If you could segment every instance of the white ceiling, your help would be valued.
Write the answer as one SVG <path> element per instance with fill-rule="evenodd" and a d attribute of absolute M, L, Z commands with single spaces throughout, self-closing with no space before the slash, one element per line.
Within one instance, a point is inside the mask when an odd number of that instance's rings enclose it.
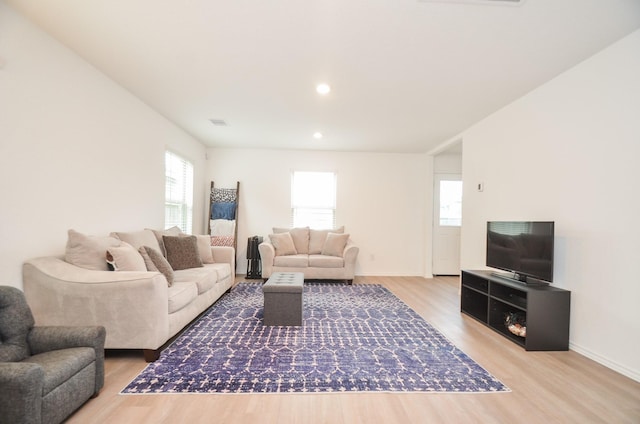
<path fill-rule="evenodd" d="M 485 117 L 640 27 L 640 0 L 527 0 L 518 5 L 486 5 L 499 2 L 388 0 L 183 0 L 5 0 L 72 50 L 207 146 L 394 152 L 425 152 L 433 149 Z M 328 81 L 333 91 L 324 98 L 315 93 L 315 84 Z M 228 126 L 214 126 L 209 119 L 223 119 Z M 316 130 L 326 135 L 321 141 L 311 137 Z"/>

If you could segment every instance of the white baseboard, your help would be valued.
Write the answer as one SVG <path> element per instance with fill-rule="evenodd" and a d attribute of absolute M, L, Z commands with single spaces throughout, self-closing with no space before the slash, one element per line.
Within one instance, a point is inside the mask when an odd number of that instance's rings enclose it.
<path fill-rule="evenodd" d="M 585 348 L 574 343 L 570 342 L 569 346 L 570 350 L 572 350 L 600 364 L 617 372 L 638 382 L 640 382 L 640 373 L 638 370 L 634 370 L 630 369 L 607 358 L 593 352 Z"/>

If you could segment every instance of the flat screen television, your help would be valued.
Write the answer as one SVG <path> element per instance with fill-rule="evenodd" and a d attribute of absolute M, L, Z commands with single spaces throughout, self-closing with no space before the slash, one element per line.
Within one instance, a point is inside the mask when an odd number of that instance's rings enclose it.
<path fill-rule="evenodd" d="M 488 221 L 487 226 L 486 266 L 506 271 L 512 274 L 497 273 L 497 275 L 529 284 L 547 284 L 553 281 L 554 255 L 554 222 L 530 221 Z"/>

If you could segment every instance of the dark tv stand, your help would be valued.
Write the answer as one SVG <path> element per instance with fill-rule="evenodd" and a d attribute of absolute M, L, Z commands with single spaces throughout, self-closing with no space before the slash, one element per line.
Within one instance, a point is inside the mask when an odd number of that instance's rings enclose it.
<path fill-rule="evenodd" d="M 515 281 L 529 286 L 548 286 L 549 284 L 548 282 L 530 277 L 523 274 L 514 273 L 516 272 L 511 273 L 491 272 L 491 276 L 503 279 Z"/>
<path fill-rule="evenodd" d="M 528 351 L 557 351 L 568 350 L 569 341 L 570 291 L 545 285 L 529 285 L 494 274 L 490 271 L 480 271 L 462 270 L 461 312 L 475 319 L 514 342 L 522 346 Z M 520 337 L 510 332 L 504 322 L 506 314 L 517 314 L 526 321 L 526 337 Z"/>

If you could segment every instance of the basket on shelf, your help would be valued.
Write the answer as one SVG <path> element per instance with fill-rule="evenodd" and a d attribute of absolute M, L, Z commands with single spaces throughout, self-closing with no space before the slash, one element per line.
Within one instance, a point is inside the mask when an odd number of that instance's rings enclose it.
<path fill-rule="evenodd" d="M 526 323 L 525 319 L 522 314 L 518 313 L 506 313 L 504 321 L 505 325 L 510 332 L 515 335 L 521 337 L 526 337 Z"/>

